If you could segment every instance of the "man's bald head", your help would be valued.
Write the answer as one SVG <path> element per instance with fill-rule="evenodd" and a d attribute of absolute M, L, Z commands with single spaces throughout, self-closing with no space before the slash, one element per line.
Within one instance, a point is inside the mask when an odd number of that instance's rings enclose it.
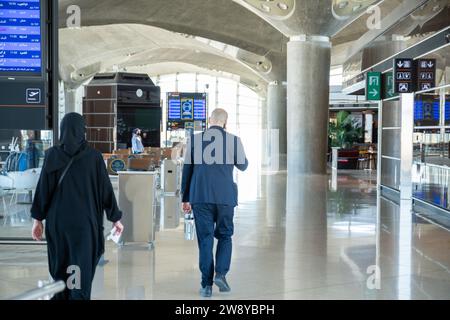
<path fill-rule="evenodd" d="M 209 121 L 211 126 L 215 126 L 226 127 L 227 122 L 228 118 L 228 114 L 224 109 L 220 108 L 216 108 L 212 113 Z"/>

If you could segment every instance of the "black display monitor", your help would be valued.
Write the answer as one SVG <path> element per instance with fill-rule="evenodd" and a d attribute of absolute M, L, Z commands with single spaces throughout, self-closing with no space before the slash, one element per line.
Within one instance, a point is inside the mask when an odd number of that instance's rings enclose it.
<path fill-rule="evenodd" d="M 149 147 L 160 147 L 160 139 L 161 121 L 162 113 L 161 108 L 136 106 L 128 106 L 124 107 L 118 107 L 117 114 L 117 143 L 127 147 L 127 148 L 131 148 L 132 133 L 134 129 L 139 128 L 142 132 L 142 141 L 144 146 Z"/>
<path fill-rule="evenodd" d="M 174 93 L 167 93 L 167 130 L 169 131 L 181 129 L 188 129 L 198 131 L 202 131 L 206 129 L 207 115 L 207 93 Z"/>
<path fill-rule="evenodd" d="M 58 122 L 57 116 L 58 98 L 58 1 L 48 0 L 22 0 L 18 1 L 0 0 L 0 128 L 13 130 L 17 129 L 38 130 L 54 129 L 54 137 L 58 136 L 57 132 Z"/>
<path fill-rule="evenodd" d="M 415 100 L 414 113 L 414 122 L 415 126 L 435 126 L 439 125 L 440 119 L 440 102 L 439 97 L 435 97 L 434 95 L 417 95 Z"/>

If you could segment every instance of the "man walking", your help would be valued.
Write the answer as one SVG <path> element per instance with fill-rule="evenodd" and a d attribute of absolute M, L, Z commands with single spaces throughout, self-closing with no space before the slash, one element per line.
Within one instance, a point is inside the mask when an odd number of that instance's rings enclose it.
<path fill-rule="evenodd" d="M 238 203 L 238 193 L 237 186 L 233 180 L 233 170 L 235 166 L 243 172 L 248 168 L 248 162 L 240 138 L 225 131 L 228 117 L 227 111 L 218 108 L 213 111 L 209 120 L 210 128 L 203 133 L 192 136 L 187 146 L 182 181 L 182 191 L 183 211 L 188 212 L 193 211 L 194 215 L 199 249 L 199 261 L 202 278 L 200 295 L 204 297 L 211 297 L 213 282 L 219 287 L 220 292 L 227 292 L 231 290 L 225 277 L 230 268 L 232 249 L 232 237 L 234 230 L 233 222 L 234 210 Z M 218 240 L 215 263 L 213 255 L 214 237 Z"/>

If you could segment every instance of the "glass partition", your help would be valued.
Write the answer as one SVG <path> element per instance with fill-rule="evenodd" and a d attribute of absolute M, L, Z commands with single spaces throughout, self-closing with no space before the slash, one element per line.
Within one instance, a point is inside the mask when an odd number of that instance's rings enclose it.
<path fill-rule="evenodd" d="M 414 149 L 412 177 L 413 181 L 413 198 L 430 203 L 442 208 L 450 211 L 450 206 L 448 198 L 450 175 L 450 104 L 449 96 L 450 90 L 449 85 L 444 85 L 436 90 L 423 93 L 417 94 L 415 98 L 414 115 L 414 126 L 413 147 Z"/>
<path fill-rule="evenodd" d="M 0 241 L 23 240 L 31 240 L 31 228 L 32 222 L 30 216 L 30 210 L 33 197 L 40 174 L 44 159 L 45 152 L 53 143 L 53 131 L 15 130 L 0 130 L 0 223 Z"/>

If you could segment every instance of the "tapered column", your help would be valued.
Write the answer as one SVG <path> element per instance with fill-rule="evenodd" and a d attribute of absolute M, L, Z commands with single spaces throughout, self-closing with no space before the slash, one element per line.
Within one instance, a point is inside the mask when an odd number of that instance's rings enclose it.
<path fill-rule="evenodd" d="M 328 125 L 330 67 L 331 59 L 331 44 L 327 37 L 315 36 L 299 36 L 290 38 L 287 47 L 287 138 L 288 175 L 307 174 L 326 174 L 327 135 Z"/>
<path fill-rule="evenodd" d="M 284 85 L 278 81 L 270 83 L 268 86 L 267 99 L 267 112 L 268 130 L 274 130 L 278 132 L 278 150 L 280 154 L 286 154 L 287 150 L 286 117 L 286 89 Z"/>

